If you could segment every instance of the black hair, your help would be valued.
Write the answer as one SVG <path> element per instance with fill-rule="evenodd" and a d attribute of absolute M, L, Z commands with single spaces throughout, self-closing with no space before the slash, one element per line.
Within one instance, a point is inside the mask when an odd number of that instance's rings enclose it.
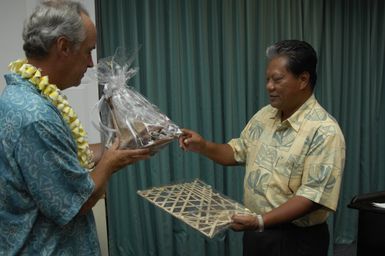
<path fill-rule="evenodd" d="M 316 68 L 317 64 L 317 55 L 315 51 L 312 46 L 308 43 L 304 41 L 296 40 L 284 40 L 276 43 L 267 48 L 266 53 L 267 58 L 270 60 L 273 58 L 280 56 L 286 56 L 288 61 L 287 68 L 288 70 L 295 75 L 298 76 L 304 72 L 308 72 L 310 76 L 310 81 L 311 89 L 314 90 L 317 78 Z"/>

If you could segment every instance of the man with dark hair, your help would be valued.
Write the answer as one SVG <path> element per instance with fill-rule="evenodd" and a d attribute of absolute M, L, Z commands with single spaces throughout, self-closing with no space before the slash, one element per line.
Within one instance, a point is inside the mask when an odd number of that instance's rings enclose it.
<path fill-rule="evenodd" d="M 179 141 L 182 149 L 199 153 L 222 165 L 246 165 L 246 171 L 244 181 L 244 205 L 254 212 L 256 216 L 233 215 L 232 230 L 244 231 L 243 248 L 244 255 L 290 255 L 294 256 L 305 255 L 328 255 L 329 233 L 326 221 L 329 213 L 336 211 L 345 159 L 345 146 L 344 137 L 336 120 L 324 109 L 318 103 L 313 93 L 316 82 L 316 72 L 317 56 L 313 48 L 306 42 L 295 40 L 283 40 L 269 47 L 266 52 L 268 63 L 266 71 L 266 87 L 269 96 L 270 104 L 256 113 L 243 130 L 239 138 L 233 139 L 226 144 L 219 144 L 207 141 L 194 131 L 183 129 L 184 134 Z"/>
<path fill-rule="evenodd" d="M 91 53 L 96 43 L 96 28 L 84 8 L 79 2 L 59 0 L 43 1 L 25 23 L 23 34 L 25 52 L 27 59 L 12 62 L 9 67 L 13 73 L 5 75 L 7 85 L 0 98 L 0 255 L 101 255 L 92 208 L 105 192 L 107 182 L 114 173 L 123 167 L 149 157 L 151 152 L 147 149 L 119 150 L 119 139 L 108 149 L 104 150 L 100 144 L 89 145 L 86 139 L 86 134 L 78 118 L 61 91 L 72 86 L 78 86 L 87 68 L 94 66 Z"/>

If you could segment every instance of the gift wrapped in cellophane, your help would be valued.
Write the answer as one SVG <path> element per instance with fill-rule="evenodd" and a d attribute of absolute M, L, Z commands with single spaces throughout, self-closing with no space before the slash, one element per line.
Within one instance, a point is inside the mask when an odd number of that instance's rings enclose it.
<path fill-rule="evenodd" d="M 108 147 L 112 144 L 115 137 L 118 136 L 120 141 L 120 148 L 150 148 L 155 152 L 172 141 L 182 133 L 178 126 L 174 123 L 153 104 L 132 87 L 127 85 L 129 80 L 137 73 L 138 68 L 131 68 L 136 52 L 133 53 L 129 59 L 124 49 L 118 49 L 114 56 L 99 60 L 97 67 L 98 81 L 103 87 L 103 94 L 98 107 L 101 118 L 99 126 L 104 136 L 104 144 Z"/>

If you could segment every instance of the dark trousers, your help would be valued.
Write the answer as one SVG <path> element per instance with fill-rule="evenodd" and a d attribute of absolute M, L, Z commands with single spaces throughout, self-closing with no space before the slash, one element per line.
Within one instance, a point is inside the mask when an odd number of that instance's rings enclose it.
<path fill-rule="evenodd" d="M 243 239 L 243 255 L 246 256 L 319 256 L 325 256 L 328 254 L 329 238 L 329 232 L 327 223 L 321 224 L 309 227 L 298 227 L 293 224 L 285 224 L 277 226 L 273 228 L 269 228 L 262 232 L 252 231 L 245 231 Z"/>

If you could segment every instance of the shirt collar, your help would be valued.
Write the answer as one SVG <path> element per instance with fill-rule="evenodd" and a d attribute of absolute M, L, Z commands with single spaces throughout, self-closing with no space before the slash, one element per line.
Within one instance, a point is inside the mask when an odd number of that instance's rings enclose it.
<path fill-rule="evenodd" d="M 13 73 L 8 73 L 10 74 L 5 74 L 4 76 L 6 83 L 7 87 L 9 85 L 19 85 L 21 84 L 29 86 L 35 93 L 40 94 L 37 88 L 27 79 L 22 78 L 20 75 Z"/>
<path fill-rule="evenodd" d="M 305 119 L 306 115 L 312 110 L 317 101 L 313 93 L 300 108 L 292 115 L 289 118 L 282 122 L 280 120 L 281 116 L 281 112 L 277 109 L 273 108 L 271 112 L 271 119 L 275 119 L 278 124 L 278 129 L 288 128 L 286 127 L 291 126 L 297 133 Z"/>

